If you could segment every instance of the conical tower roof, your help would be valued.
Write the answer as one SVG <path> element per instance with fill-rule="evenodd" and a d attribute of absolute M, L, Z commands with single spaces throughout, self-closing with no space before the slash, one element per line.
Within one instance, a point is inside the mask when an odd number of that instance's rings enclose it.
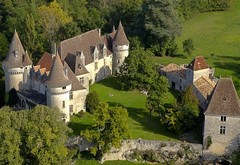
<path fill-rule="evenodd" d="M 121 22 L 120 20 L 119 25 L 117 31 L 114 38 L 114 43 L 117 45 L 128 45 L 129 43 L 129 42 L 127 38 L 123 27 Z"/>
<path fill-rule="evenodd" d="M 65 72 L 67 69 L 63 67 L 63 65 L 59 56 L 60 55 L 56 55 L 50 72 L 49 78 L 45 83 L 48 87 L 53 88 L 63 87 L 67 86 L 71 84 L 71 82 L 68 77 L 65 73 Z"/>
<path fill-rule="evenodd" d="M 25 53 L 24 49 L 23 48 L 22 44 L 19 38 L 18 34 L 15 29 L 15 31 L 10 45 L 9 50 L 6 56 L 6 57 L 3 62 L 3 65 L 7 67 L 8 68 L 18 68 L 23 66 L 22 62 L 23 58 L 23 56 Z"/>
<path fill-rule="evenodd" d="M 26 51 L 24 56 L 23 57 L 23 63 L 22 61 L 23 66 L 24 66 L 32 65 L 32 62 L 29 56 L 27 51 Z"/>

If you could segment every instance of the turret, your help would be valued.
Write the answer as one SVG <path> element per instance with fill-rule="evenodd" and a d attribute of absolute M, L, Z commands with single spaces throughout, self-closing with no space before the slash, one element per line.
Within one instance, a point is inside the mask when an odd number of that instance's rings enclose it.
<path fill-rule="evenodd" d="M 5 92 L 7 92 L 14 88 L 17 90 L 24 88 L 26 86 L 30 85 L 30 70 L 32 67 L 32 62 L 29 57 L 27 52 L 24 51 L 22 44 L 19 38 L 18 34 L 15 30 L 9 49 L 8 53 L 7 53 L 6 57 L 2 63 L 2 67 L 4 71 L 5 77 Z"/>
<path fill-rule="evenodd" d="M 129 52 L 129 42 L 127 38 L 122 25 L 120 20 L 119 25 L 113 40 L 113 63 L 112 67 L 113 74 L 117 72 L 118 72 L 119 66 L 121 66 L 123 63 L 126 57 L 128 56 Z"/>
<path fill-rule="evenodd" d="M 72 88 L 71 82 L 68 76 L 68 69 L 65 67 L 63 67 L 63 64 L 59 56 L 60 55 L 55 55 L 54 60 L 49 76 L 48 80 L 44 83 L 46 87 L 47 105 L 51 107 L 58 107 L 62 113 L 66 114 L 65 115 L 63 119 L 66 123 L 67 122 L 70 120 L 69 105 L 69 98 L 70 92 Z"/>

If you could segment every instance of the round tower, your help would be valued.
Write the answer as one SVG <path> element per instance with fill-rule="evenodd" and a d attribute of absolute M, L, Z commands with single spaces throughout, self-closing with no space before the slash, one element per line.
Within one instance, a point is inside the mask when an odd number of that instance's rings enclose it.
<path fill-rule="evenodd" d="M 119 25 L 113 40 L 113 54 L 112 71 L 114 75 L 117 71 L 118 73 L 119 68 L 123 63 L 125 59 L 129 54 L 129 42 L 127 38 L 122 25 L 120 20 Z"/>
<path fill-rule="evenodd" d="M 46 88 L 47 106 L 54 107 L 58 107 L 61 112 L 65 114 L 66 115 L 62 118 L 65 122 L 69 122 L 70 121 L 70 117 L 69 100 L 70 92 L 72 88 L 71 82 L 68 77 L 68 72 L 67 68 L 64 68 L 60 58 L 59 55 L 56 55 L 52 66 L 48 80 L 45 83 Z"/>
<path fill-rule="evenodd" d="M 16 31 L 17 30 L 15 30 L 9 49 L 8 53 L 6 56 L 6 57 L 2 63 L 2 67 L 4 71 L 5 77 L 5 92 L 7 92 L 14 88 L 17 90 L 22 89 L 26 83 L 27 82 L 30 80 L 29 74 L 32 66 L 32 62 L 29 57 L 27 53 L 24 50 L 22 44 Z"/>

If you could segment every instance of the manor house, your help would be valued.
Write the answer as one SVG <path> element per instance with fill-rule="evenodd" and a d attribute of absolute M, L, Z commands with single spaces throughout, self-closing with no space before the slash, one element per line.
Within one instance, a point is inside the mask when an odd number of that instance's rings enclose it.
<path fill-rule="evenodd" d="M 216 79 L 214 77 L 214 68 L 211 68 L 207 63 L 203 56 L 196 56 L 190 63 L 186 65 L 179 65 L 172 63 L 170 63 L 160 69 L 160 74 L 168 78 L 169 86 L 173 88 L 174 89 L 182 91 L 186 89 L 189 85 L 193 85 L 194 89 L 193 87 L 195 93 L 199 100 L 200 104 L 200 106 L 204 109 L 206 109 L 208 104 L 208 98 L 212 92 L 214 88 L 216 83 Z"/>
<path fill-rule="evenodd" d="M 56 45 L 52 47 L 52 53 L 45 52 L 36 65 L 33 64 L 28 54 L 24 49 L 22 44 L 16 31 L 15 31 L 6 57 L 2 63 L 2 67 L 5 75 L 5 92 L 9 92 L 13 88 L 16 90 L 19 97 L 19 104 L 21 108 L 28 109 L 38 104 L 42 104 L 52 107 L 57 107 L 65 114 L 64 121 L 68 122 L 70 119 L 70 114 L 77 113 L 82 110 L 85 111 L 85 100 L 89 90 L 89 85 L 95 82 L 103 79 L 112 74 L 118 72 L 118 68 L 123 64 L 124 60 L 129 54 L 129 42 L 124 31 L 121 21 L 116 31 L 114 28 L 110 34 L 101 35 L 101 29 L 95 29 L 61 42 L 57 49 Z"/>

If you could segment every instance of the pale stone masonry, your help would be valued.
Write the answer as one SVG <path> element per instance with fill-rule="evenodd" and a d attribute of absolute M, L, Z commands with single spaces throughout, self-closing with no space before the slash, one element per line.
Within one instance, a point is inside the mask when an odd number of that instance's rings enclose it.
<path fill-rule="evenodd" d="M 194 91 L 199 100 L 201 108 L 205 110 L 208 104 L 208 97 L 211 93 L 215 85 L 214 76 L 214 69 L 210 67 L 202 56 L 197 56 L 187 65 L 179 65 L 172 63 L 170 63 L 160 69 L 160 74 L 164 76 L 168 79 L 169 85 L 170 87 L 175 89 L 181 91 L 185 90 L 189 85 L 193 85 L 194 87 Z"/>
<path fill-rule="evenodd" d="M 240 104 L 238 96 L 235 88 L 231 78 L 220 78 L 214 90 L 208 107 L 205 113 L 204 132 L 203 144 L 206 146 L 208 142 L 207 137 L 211 138 L 212 143 L 210 146 L 209 150 L 213 152 L 218 154 L 222 154 L 230 152 L 238 147 L 239 143 L 240 127 Z"/>
<path fill-rule="evenodd" d="M 85 104 L 86 96 L 89 91 L 89 84 L 103 79 L 117 72 L 119 67 L 123 64 L 124 60 L 129 54 L 129 41 L 128 41 L 121 22 L 120 22 L 117 30 L 114 29 L 110 34 L 101 35 L 101 31 L 99 28 L 60 42 L 58 49 L 55 44 L 52 48 L 52 53 L 45 52 L 36 65 L 33 65 L 27 53 L 24 49 L 22 44 L 16 31 L 14 33 L 9 49 L 8 53 L 2 64 L 5 76 L 5 92 L 7 92 L 14 88 L 16 90 L 19 97 L 19 106 L 24 109 L 29 109 L 34 105 L 41 104 L 53 107 L 57 106 L 64 115 L 63 120 L 67 122 L 70 120 L 70 114 L 77 113 L 82 110 L 85 111 Z"/>

